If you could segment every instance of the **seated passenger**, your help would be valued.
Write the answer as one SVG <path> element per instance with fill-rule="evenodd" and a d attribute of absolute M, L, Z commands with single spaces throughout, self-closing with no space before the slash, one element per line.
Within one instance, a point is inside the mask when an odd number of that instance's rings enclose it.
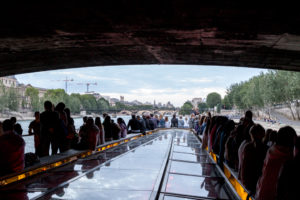
<path fill-rule="evenodd" d="M 164 120 L 163 115 L 160 115 L 159 120 L 159 128 L 165 128 L 165 118 Z"/>
<path fill-rule="evenodd" d="M 180 116 L 178 122 L 178 128 L 184 128 L 184 121 L 182 117 L 183 116 Z"/>
<path fill-rule="evenodd" d="M 170 128 L 171 126 L 171 124 L 168 118 L 168 116 L 166 116 L 165 119 L 165 128 Z"/>
<path fill-rule="evenodd" d="M 139 133 L 140 131 L 140 124 L 138 120 L 137 120 L 135 115 L 133 113 L 132 118 L 133 119 L 130 119 L 128 123 L 127 128 L 129 130 L 128 133 Z M 129 129 L 130 127 L 130 131 Z"/>
<path fill-rule="evenodd" d="M 178 119 L 176 118 L 176 114 L 174 114 L 172 119 L 171 122 L 171 127 L 173 127 L 178 128 Z"/>
<path fill-rule="evenodd" d="M 99 128 L 94 124 L 94 122 L 93 118 L 89 117 L 86 122 L 85 129 L 83 130 L 79 133 L 80 139 L 80 141 L 75 148 L 79 150 L 87 150 L 85 149 L 95 150 L 97 143 L 98 134 L 100 134 Z"/>
<path fill-rule="evenodd" d="M 24 169 L 24 153 L 25 143 L 22 137 L 21 137 L 14 132 L 13 127 L 13 123 L 9 120 L 5 120 L 3 123 L 3 135 L 0 136 L 0 176 L 3 176 L 12 173 L 20 171 Z"/>
<path fill-rule="evenodd" d="M 285 163 L 293 158 L 293 154 L 294 140 L 296 136 L 296 132 L 291 126 L 286 126 L 279 129 L 277 136 L 277 140 L 276 144 L 269 148 L 265 158 L 262 172 L 262 176 L 260 177 L 256 187 L 256 200 L 275 199 L 277 194 L 276 190 L 277 186 L 277 181 L 279 176 L 279 172 L 281 168 Z"/>
<path fill-rule="evenodd" d="M 120 133 L 121 131 L 120 137 L 122 138 L 126 138 L 127 134 L 127 128 L 125 122 L 122 118 L 118 118 L 117 121 L 120 128 Z"/>
<path fill-rule="evenodd" d="M 120 137 L 121 133 L 121 129 L 118 124 L 115 123 L 114 120 L 111 120 L 112 128 L 112 132 L 113 140 L 118 140 Z"/>
<path fill-rule="evenodd" d="M 20 124 L 16 122 L 18 121 L 17 120 L 16 117 L 11 117 L 10 119 L 13 124 L 14 128 L 14 130 L 17 134 L 22 135 L 23 131 L 23 130 Z"/>
<path fill-rule="evenodd" d="M 95 124 L 99 129 L 100 133 L 98 139 L 99 137 L 98 144 L 98 145 L 103 144 L 105 143 L 103 125 L 102 127 L 101 119 L 100 117 L 96 117 L 95 120 Z"/>
<path fill-rule="evenodd" d="M 277 199 L 280 200 L 299 199 L 299 185 L 298 183 L 300 179 L 300 170 L 299 172 L 300 166 L 300 136 L 298 136 L 296 140 L 295 146 L 294 149 L 294 156 L 293 160 L 289 161 L 287 161 L 281 169 L 278 181 L 277 188 Z"/>
<path fill-rule="evenodd" d="M 262 142 L 265 132 L 264 128 L 260 125 L 256 124 L 251 127 L 250 131 L 251 141 L 247 143 L 246 144 L 244 148 L 241 156 L 241 160 L 240 177 L 243 185 L 250 191 L 254 194 L 256 189 L 256 185 L 258 180 L 261 175 L 261 173 L 264 161 L 268 147 Z"/>

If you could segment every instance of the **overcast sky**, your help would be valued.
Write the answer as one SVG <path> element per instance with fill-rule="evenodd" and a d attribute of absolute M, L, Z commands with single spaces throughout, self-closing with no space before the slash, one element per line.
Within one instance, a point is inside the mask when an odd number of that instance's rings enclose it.
<path fill-rule="evenodd" d="M 219 92 L 223 98 L 226 93 L 226 90 L 231 84 L 246 80 L 268 70 L 249 68 L 209 66 L 177 65 L 136 65 L 126 66 L 122 66 L 96 67 L 80 68 L 61 70 L 57 70 L 16 75 L 16 77 L 20 83 L 29 84 L 38 87 L 51 89 L 56 88 L 65 88 L 65 82 L 60 80 L 72 78 L 74 81 L 68 83 L 68 93 L 83 93 L 87 90 L 85 83 L 97 83 L 97 85 L 90 85 L 89 90 L 100 93 L 102 95 L 107 95 L 111 97 L 120 98 L 120 94 L 124 96 L 126 101 L 138 100 L 142 102 L 148 101 L 153 103 L 153 101 L 164 103 L 170 101 L 176 106 L 181 106 L 186 100 L 190 100 L 195 97 L 200 97 L 205 98 L 209 92 Z"/>

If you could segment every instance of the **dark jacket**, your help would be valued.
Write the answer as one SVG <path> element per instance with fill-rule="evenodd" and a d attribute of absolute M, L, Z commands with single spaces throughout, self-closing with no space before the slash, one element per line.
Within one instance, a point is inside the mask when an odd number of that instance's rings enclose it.
<path fill-rule="evenodd" d="M 171 121 L 171 127 L 177 127 L 178 129 L 178 119 L 173 117 Z"/>
<path fill-rule="evenodd" d="M 140 123 L 135 117 L 134 119 L 130 119 L 127 126 L 128 130 L 130 126 L 131 128 L 131 130 L 140 130 Z"/>

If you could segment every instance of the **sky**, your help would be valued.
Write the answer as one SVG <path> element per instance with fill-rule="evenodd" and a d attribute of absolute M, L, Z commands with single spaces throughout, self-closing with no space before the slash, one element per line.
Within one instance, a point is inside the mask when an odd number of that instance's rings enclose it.
<path fill-rule="evenodd" d="M 206 98 L 207 94 L 214 92 L 218 92 L 223 98 L 226 93 L 226 89 L 232 84 L 247 80 L 254 76 L 267 71 L 266 69 L 260 69 L 241 67 L 228 67 L 192 65 L 124 65 L 120 66 L 108 66 L 77 68 L 60 70 L 56 70 L 16 75 L 19 83 L 30 84 L 34 86 L 49 89 L 53 89 L 60 88 L 65 89 L 65 78 L 74 79 L 68 83 L 68 93 L 79 93 L 83 94 L 86 90 L 86 83 L 92 83 L 89 87 L 89 91 L 93 91 L 101 94 L 119 99 L 121 95 L 125 97 L 125 101 L 130 101 L 137 100 L 143 102 L 147 101 L 153 103 L 154 101 L 164 103 L 170 102 L 176 106 L 182 106 L 184 102 L 193 98 L 198 97 Z"/>

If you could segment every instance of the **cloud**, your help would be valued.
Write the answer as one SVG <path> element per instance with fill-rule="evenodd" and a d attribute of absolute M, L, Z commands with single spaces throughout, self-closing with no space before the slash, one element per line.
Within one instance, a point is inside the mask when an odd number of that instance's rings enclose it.
<path fill-rule="evenodd" d="M 206 83 L 213 82 L 214 80 L 206 78 L 200 78 L 198 79 L 194 78 L 190 78 L 188 79 L 182 79 L 178 82 L 189 83 Z"/>

